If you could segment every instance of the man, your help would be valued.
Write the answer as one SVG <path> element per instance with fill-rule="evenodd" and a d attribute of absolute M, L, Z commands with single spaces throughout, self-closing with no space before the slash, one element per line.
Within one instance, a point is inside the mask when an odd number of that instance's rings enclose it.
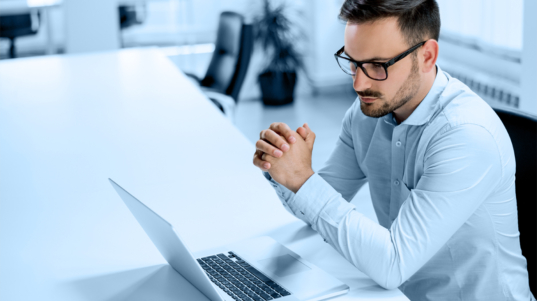
<path fill-rule="evenodd" d="M 339 17 L 346 21 L 344 47 L 335 54 L 340 67 L 353 77 L 353 86 L 359 97 L 345 115 L 340 136 L 334 151 L 324 167 L 316 173 L 311 169 L 311 157 L 315 135 L 306 124 L 295 132 L 283 123 L 273 123 L 269 129 L 262 131 L 254 158 L 254 164 L 263 170 L 265 175 L 275 188 L 287 210 L 307 223 L 349 261 L 383 287 L 389 289 L 398 288 L 411 300 L 534 300 L 529 288 L 526 261 L 520 250 L 515 189 L 515 160 L 512 145 L 504 126 L 491 108 L 466 86 L 443 71 L 436 65 L 439 49 L 437 41 L 440 29 L 439 9 L 435 0 L 345 0 Z M 379 224 L 374 223 L 359 212 L 349 203 L 365 182 L 369 182 L 372 200 Z"/>

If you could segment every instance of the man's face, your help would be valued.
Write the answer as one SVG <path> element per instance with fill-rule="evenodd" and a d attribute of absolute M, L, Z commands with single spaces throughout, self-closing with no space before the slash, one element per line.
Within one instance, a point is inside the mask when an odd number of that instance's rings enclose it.
<path fill-rule="evenodd" d="M 359 96 L 361 110 L 366 116 L 375 117 L 381 117 L 400 108 L 416 95 L 420 87 L 422 79 L 419 70 L 419 64 L 414 54 L 411 54 L 388 68 L 388 78 L 383 81 L 376 81 L 368 78 L 359 68 L 353 78 L 353 87 Z M 354 60 L 359 61 L 374 60 L 380 62 L 385 62 L 405 51 L 413 45 L 409 46 L 399 29 L 396 18 L 387 18 L 371 22 L 360 24 L 347 24 L 345 32 L 345 54 Z"/>

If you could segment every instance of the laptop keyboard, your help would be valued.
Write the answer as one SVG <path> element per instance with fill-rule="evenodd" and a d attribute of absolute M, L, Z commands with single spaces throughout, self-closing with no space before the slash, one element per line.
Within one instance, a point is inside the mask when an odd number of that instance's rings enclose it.
<path fill-rule="evenodd" d="M 276 299 L 290 295 L 290 293 L 243 260 L 231 251 L 227 255 L 219 254 L 198 259 L 197 260 L 209 277 L 209 279 L 223 290 L 235 300 L 252 301 L 259 301 Z"/>

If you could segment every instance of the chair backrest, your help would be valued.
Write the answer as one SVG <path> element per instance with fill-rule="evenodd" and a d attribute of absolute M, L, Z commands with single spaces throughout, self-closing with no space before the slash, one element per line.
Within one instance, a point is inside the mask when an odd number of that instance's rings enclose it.
<path fill-rule="evenodd" d="M 140 24 L 143 23 L 139 20 L 138 15 L 138 13 L 135 5 L 120 5 L 119 7 L 118 5 L 119 21 L 120 29 L 125 29 L 134 25 Z"/>
<path fill-rule="evenodd" d="M 233 78 L 225 93 L 231 97 L 237 102 L 239 93 L 247 73 L 254 46 L 253 25 L 249 24 L 243 24 L 242 32 L 241 37 L 241 46 L 239 54 L 239 58 L 237 64 Z"/>
<path fill-rule="evenodd" d="M 252 26 L 248 24 L 244 24 L 244 17 L 238 13 L 232 12 L 223 12 L 220 16 L 217 38 L 213 55 L 206 74 L 202 80 L 201 85 L 230 96 L 236 101 L 247 71 L 253 47 L 253 39 Z"/>
<path fill-rule="evenodd" d="M 37 33 L 37 27 L 34 23 L 35 21 L 39 22 L 40 15 L 39 11 L 36 15 L 38 20 L 32 20 L 32 13 L 27 13 L 11 15 L 6 15 L 0 16 L 0 37 L 5 38 L 16 38 L 21 36 L 32 35 Z"/>
<path fill-rule="evenodd" d="M 537 211 L 536 207 L 537 201 L 537 116 L 530 115 L 514 109 L 502 108 L 493 108 L 503 123 L 511 139 L 514 149 L 516 164 L 516 178 L 515 183 L 518 211 L 518 215 L 520 238 L 522 253 L 527 260 L 530 284 L 530 288 L 533 294 L 537 296 L 537 248 L 535 242 L 537 238 Z"/>

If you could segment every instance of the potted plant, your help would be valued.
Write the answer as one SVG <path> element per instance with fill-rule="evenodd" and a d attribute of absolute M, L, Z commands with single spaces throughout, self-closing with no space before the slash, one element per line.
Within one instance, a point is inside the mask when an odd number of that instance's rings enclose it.
<path fill-rule="evenodd" d="M 273 9 L 270 4 L 270 0 L 263 0 L 263 7 L 262 12 L 258 17 L 254 19 L 255 29 L 255 40 L 268 58 L 267 63 L 258 77 L 259 84 L 261 89 L 263 102 L 267 105 L 280 105 L 289 103 L 293 101 L 294 90 L 297 79 L 297 72 L 300 70 L 305 70 L 302 56 L 296 51 L 296 44 L 299 39 L 299 35 L 294 33 L 298 30 L 285 14 L 287 9 L 284 3 Z"/>

